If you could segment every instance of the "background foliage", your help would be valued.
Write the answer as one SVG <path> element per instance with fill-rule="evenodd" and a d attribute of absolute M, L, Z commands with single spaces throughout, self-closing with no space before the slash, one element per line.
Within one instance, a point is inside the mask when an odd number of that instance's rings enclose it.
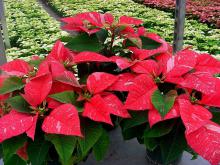
<path fill-rule="evenodd" d="M 91 0 L 87 1 L 83 0 L 47 0 L 56 12 L 57 11 L 61 16 L 70 16 L 75 14 L 79 12 L 93 11 L 106 12 L 110 12 L 117 17 L 121 15 L 126 15 L 136 17 L 141 19 L 145 22 L 145 26 L 149 31 L 157 33 L 164 38 L 169 42 L 172 43 L 173 39 L 174 21 L 172 13 L 169 13 L 155 9 L 150 8 L 140 4 L 136 3 L 131 0 Z M 193 45 L 193 49 L 201 51 L 206 51 L 212 54 L 220 54 L 220 44 L 219 40 L 220 36 L 220 29 L 210 28 L 205 24 L 200 23 L 196 20 L 188 19 L 186 20 L 185 35 L 184 42 L 185 40 L 185 46 L 189 45 Z"/>
<path fill-rule="evenodd" d="M 220 0 L 187 0 L 186 3 L 186 10 L 189 17 L 193 17 L 198 18 L 201 22 L 205 22 L 215 26 L 218 27 L 220 27 Z M 173 0 L 142 0 L 142 3 L 146 4 L 148 6 L 166 10 L 167 9 L 173 11 L 175 10 L 173 10 L 175 7 L 175 1 Z"/>
<path fill-rule="evenodd" d="M 51 49 L 52 43 L 62 35 L 59 27 L 59 23 L 49 16 L 41 7 L 36 0 L 5 0 L 7 21 L 9 31 L 9 35 L 12 46 L 12 48 L 7 50 L 7 56 L 8 60 L 19 58 L 25 58 L 33 54 L 44 55 Z M 57 12 L 62 16 L 69 16 L 81 12 L 89 11 L 110 12 L 114 14 L 117 17 L 121 15 L 126 15 L 136 17 L 144 20 L 146 29 L 151 32 L 155 32 L 172 44 L 173 38 L 173 33 L 174 23 L 173 14 L 155 9 L 136 3 L 131 0 L 120 0 L 120 2 L 116 0 L 92 0 L 88 1 L 82 0 L 48 0 L 49 3 L 53 8 Z M 185 35 L 184 42 L 185 40 L 185 46 L 189 45 L 193 45 L 193 49 L 208 52 L 215 55 L 220 54 L 220 44 L 219 40 L 220 36 L 220 29 L 210 28 L 208 25 L 200 23 L 196 20 L 189 19 L 191 20 L 186 20 Z"/>
<path fill-rule="evenodd" d="M 8 60 L 15 59 L 19 57 L 24 57 L 36 54 L 38 55 L 47 53 L 51 48 L 54 42 L 58 39 L 61 34 L 59 27 L 59 23 L 49 16 L 46 11 L 41 8 L 36 0 L 5 0 L 6 12 L 7 24 L 9 32 L 9 36 L 12 48 L 8 50 L 7 55 Z"/>

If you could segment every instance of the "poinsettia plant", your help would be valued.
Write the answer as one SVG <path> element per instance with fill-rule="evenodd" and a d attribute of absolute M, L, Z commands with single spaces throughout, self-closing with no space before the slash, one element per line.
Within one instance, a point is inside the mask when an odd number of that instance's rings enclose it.
<path fill-rule="evenodd" d="M 162 163 L 167 164 L 176 159 L 185 150 L 200 155 L 215 165 L 220 163 L 220 122 L 218 109 L 213 107 L 220 107 L 220 80 L 216 77 L 220 72 L 220 62 L 208 54 L 200 54 L 188 49 L 180 50 L 176 55 L 172 55 L 172 47 L 156 34 L 148 32 L 142 25 L 143 22 L 139 19 L 123 16 L 116 20 L 110 13 L 85 12 L 61 20 L 65 23 L 62 29 L 77 32 L 79 35 L 64 37 L 56 42 L 52 50 L 45 58 L 41 59 L 36 55 L 28 62 L 18 59 L 0 66 L 1 73 L 0 80 L 0 140 L 4 163 L 10 165 L 16 162 L 23 164 L 41 165 L 53 161 L 57 161 L 64 165 L 76 164 L 86 159 L 89 153 L 93 152 L 97 160 L 103 159 L 107 150 L 109 142 L 108 132 L 106 125 L 113 126 L 119 124 L 122 129 L 122 133 L 125 139 L 136 138 L 145 145 L 148 152 L 158 151 L 157 155 L 161 155 Z"/>

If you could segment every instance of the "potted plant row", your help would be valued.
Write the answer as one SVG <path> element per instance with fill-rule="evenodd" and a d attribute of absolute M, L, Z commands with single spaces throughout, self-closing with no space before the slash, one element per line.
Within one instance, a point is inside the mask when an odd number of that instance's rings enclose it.
<path fill-rule="evenodd" d="M 10 165 L 14 163 L 21 165 L 30 164 L 35 165 L 52 164 L 73 165 L 85 160 L 92 151 L 97 160 L 102 160 L 105 156 L 109 145 L 108 126 L 120 125 L 125 141 L 137 137 L 138 143 L 146 145 L 147 159 L 151 164 L 176 164 L 184 151 L 190 152 L 195 159 L 198 154 L 214 165 L 218 165 L 220 161 L 220 113 L 218 107 L 220 107 L 220 81 L 217 76 L 220 72 L 220 62 L 208 54 L 202 54 L 186 48 L 173 55 L 171 46 L 155 33 L 150 33 L 142 26 L 143 22 L 138 19 L 125 16 L 116 19 L 109 13 L 86 12 L 62 19 L 64 23 L 62 29 L 79 33 L 75 36 L 66 36 L 57 41 L 49 54 L 44 59 L 34 55 L 29 62 L 18 59 L 0 66 L 1 73 L 0 80 L 0 131 L 1 153 L 5 165 Z"/>

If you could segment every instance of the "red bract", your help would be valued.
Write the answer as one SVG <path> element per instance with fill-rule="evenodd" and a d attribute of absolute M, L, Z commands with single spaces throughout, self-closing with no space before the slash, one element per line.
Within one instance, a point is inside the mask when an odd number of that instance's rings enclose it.
<path fill-rule="evenodd" d="M 41 65 L 40 64 L 39 69 L 37 73 L 37 76 L 39 76 L 43 75 L 47 73 L 52 75 L 53 80 L 56 80 L 65 84 L 72 85 L 74 87 L 80 87 L 80 85 L 75 75 L 70 71 L 66 70 L 66 69 L 63 64 L 55 60 L 47 61 L 48 60 L 44 61 L 43 61 Z"/>
<path fill-rule="evenodd" d="M 167 70 L 169 65 L 167 65 L 168 60 L 171 58 L 172 58 L 172 54 L 168 52 L 164 53 L 160 53 L 162 54 L 156 56 L 155 58 L 159 66 L 162 73 L 165 74 L 167 73 Z"/>
<path fill-rule="evenodd" d="M 48 60 L 56 60 L 62 63 L 69 64 L 71 64 L 73 60 L 73 57 L 75 54 L 65 47 L 63 43 L 62 42 L 58 40 L 53 47 L 52 50 L 46 58 Z"/>
<path fill-rule="evenodd" d="M 120 33 L 119 34 L 121 38 L 132 38 L 133 37 L 137 40 L 139 36 L 135 31 L 135 29 L 131 26 L 133 25 L 125 24 L 120 24 L 116 25 L 120 27 L 117 27 L 120 29 Z"/>
<path fill-rule="evenodd" d="M 31 60 L 36 61 L 40 60 L 41 58 L 40 57 L 36 55 L 32 55 L 31 58 Z"/>
<path fill-rule="evenodd" d="M 220 159 L 220 126 L 213 122 L 210 121 L 208 122 L 197 130 L 191 133 L 185 135 L 189 146 L 197 153 L 203 157 L 207 160 L 213 165 L 219 165 Z"/>
<path fill-rule="evenodd" d="M 33 118 L 33 122 L 31 127 L 26 131 L 27 136 L 29 137 L 34 141 L 36 127 L 38 118 L 38 112 Z"/>
<path fill-rule="evenodd" d="M 64 103 L 62 103 L 60 102 L 50 98 L 47 99 L 48 104 L 48 108 L 53 109 L 57 108 L 58 107 Z"/>
<path fill-rule="evenodd" d="M 112 15 L 108 13 L 104 14 L 101 14 L 97 12 L 87 12 L 83 13 L 77 14 L 74 16 L 61 19 L 61 20 L 67 24 L 62 27 L 65 30 L 71 30 L 79 32 L 85 32 L 89 34 L 89 35 L 97 32 L 106 25 L 110 25 L 113 23 L 114 19 Z"/>
<path fill-rule="evenodd" d="M 60 134 L 76 136 L 82 136 L 80 126 L 80 122 L 77 109 L 72 105 L 70 104 L 64 104 L 60 106 L 53 110 L 52 111 L 45 119 L 42 126 L 42 130 L 47 133 L 56 134 Z"/>
<path fill-rule="evenodd" d="M 198 102 L 205 105 L 206 105 L 218 107 L 220 107 L 220 96 L 219 98 L 220 92 L 220 80 L 218 79 L 216 79 L 216 88 L 214 93 L 208 94 L 202 94 L 202 97 L 200 101 Z"/>
<path fill-rule="evenodd" d="M 16 154 L 20 156 L 18 157 L 20 157 L 25 160 L 28 160 L 28 156 L 27 149 L 28 143 L 27 142 L 23 145 L 25 146 L 23 146 L 17 150 Z"/>
<path fill-rule="evenodd" d="M 103 91 L 106 90 L 118 80 L 118 77 L 107 73 L 101 72 L 95 72 L 88 77 L 87 82 L 87 88 L 90 93 L 94 95 L 91 99 L 87 99 L 87 100 L 84 106 L 84 110 L 82 115 L 91 119 L 92 120 L 100 122 L 105 122 L 105 123 L 113 125 L 111 119 L 110 115 L 112 114 L 125 118 L 130 117 L 126 109 L 123 108 L 123 105 L 121 101 L 113 94 L 107 93 Z"/>
<path fill-rule="evenodd" d="M 201 72 L 207 72 L 211 74 L 215 74 L 220 73 L 220 61 L 219 61 L 211 56 L 212 55 L 206 54 L 200 54 L 202 55 L 198 55 L 197 58 L 197 63 L 195 67 L 195 70 Z"/>
<path fill-rule="evenodd" d="M 53 59 L 54 60 L 44 60 L 39 66 L 38 70 L 36 74 L 37 77 L 47 74 L 49 74 L 50 73 L 54 79 L 57 75 L 59 75 L 66 71 L 65 67 L 64 66 L 64 65 L 57 61 Z"/>
<path fill-rule="evenodd" d="M 105 103 L 109 108 L 110 112 L 109 110 L 110 114 L 111 114 L 124 118 L 129 118 L 130 116 L 130 115 L 126 109 L 123 109 L 123 105 L 121 101 L 118 98 L 118 97 L 113 94 L 108 94 L 104 96 L 103 97 L 103 98 L 105 102 Z"/>
<path fill-rule="evenodd" d="M 122 24 L 121 26 L 120 22 L 118 25 L 120 29 L 120 34 L 119 32 L 120 37 L 131 40 L 132 42 L 132 40 L 136 42 L 137 45 L 140 45 L 137 47 L 141 47 L 142 43 L 140 37 L 141 36 L 145 36 L 147 34 L 145 29 L 144 27 L 140 27 L 136 28 L 137 27 L 132 27 L 132 24 Z M 126 43 L 126 40 L 123 42 Z"/>
<path fill-rule="evenodd" d="M 192 51 L 184 50 L 179 52 L 177 52 L 179 53 L 175 56 L 170 57 L 167 61 L 163 61 L 166 62 L 164 66 L 166 69 L 164 74 L 165 80 L 165 81 L 173 83 L 177 83 L 178 84 L 182 82 L 183 81 L 183 77 L 182 76 L 194 69 L 194 68 L 196 64 L 196 59 L 195 55 L 190 52 Z"/>
<path fill-rule="evenodd" d="M 107 105 L 103 98 L 98 94 L 97 94 L 88 101 L 86 102 L 84 106 L 84 110 L 82 115 L 91 119 L 92 120 L 99 122 L 104 122 L 108 124 L 113 125 L 110 116 L 110 111 L 112 111 L 112 108 L 108 106 Z"/>
<path fill-rule="evenodd" d="M 92 62 L 111 62 L 111 60 L 104 56 L 100 54 L 93 52 L 82 52 L 80 53 L 75 56 L 74 57 L 73 61 L 75 62 L 73 63 L 79 64 L 77 63 Z"/>
<path fill-rule="evenodd" d="M 131 55 L 131 59 L 124 58 L 119 56 L 113 56 L 110 58 L 112 61 L 112 62 L 116 63 L 119 68 L 123 70 L 129 68 L 133 71 L 137 73 L 141 73 L 150 74 L 154 76 L 158 76 L 161 72 L 162 70 L 162 66 L 158 65 L 158 64 L 156 61 L 152 60 L 146 60 L 144 59 L 151 57 L 149 56 L 155 55 L 162 52 L 159 51 L 162 50 L 164 46 L 164 53 L 165 52 L 166 52 L 168 48 L 168 45 L 169 44 L 165 43 L 163 47 L 163 45 L 162 43 L 161 49 L 160 48 L 152 50 L 140 49 L 136 47 L 129 47 L 129 49 L 134 53 Z M 159 36 L 154 36 L 154 34 L 148 34 L 147 36 L 158 42 L 161 42 Z M 171 57 L 170 55 L 169 58 Z M 167 46 L 165 46 L 166 44 Z M 166 60 L 165 62 L 167 62 Z M 148 52 L 149 51 L 151 52 Z"/>
<path fill-rule="evenodd" d="M 213 73 L 218 73 L 219 67 L 218 69 L 219 62 L 212 58 L 213 57 L 208 58 L 207 56 L 207 61 L 206 65 L 203 61 L 206 55 L 201 55 L 197 53 L 187 49 L 178 52 L 176 56 L 170 57 L 165 54 L 164 53 L 160 59 L 160 55 L 158 59 L 160 67 L 162 67 L 163 76 L 165 81 L 168 82 L 178 84 L 185 88 L 194 89 L 203 93 L 208 94 L 214 93 L 216 89 L 216 85 L 217 79 L 213 77 Z M 212 67 L 212 65 L 214 65 L 217 67 Z"/>
<path fill-rule="evenodd" d="M 24 90 L 25 93 L 22 95 L 28 103 L 34 107 L 36 107 L 42 103 L 45 100 L 51 89 L 52 83 L 52 77 L 49 73 L 44 75 L 36 77 L 35 77 L 32 79 L 25 85 Z"/>
<path fill-rule="evenodd" d="M 2 108 L 0 108 L 0 118 L 3 114 L 4 113 Z"/>
<path fill-rule="evenodd" d="M 151 96 L 153 92 L 157 89 L 157 87 L 153 80 L 147 75 L 142 74 L 142 75 L 137 76 L 133 81 L 132 85 L 129 88 L 129 93 L 124 107 L 125 109 L 136 110 L 144 110 L 151 109 L 153 106 L 151 102 Z"/>
<path fill-rule="evenodd" d="M 180 98 L 178 101 L 180 108 L 180 115 L 183 122 L 186 128 L 186 133 L 188 134 L 197 130 L 201 127 L 208 123 L 212 117 L 212 115 L 208 110 L 203 107 L 199 105 L 192 105 L 189 100 Z"/>
<path fill-rule="evenodd" d="M 1 118 L 0 119 L 0 143 L 6 140 L 15 136 L 17 136 L 26 132 L 33 126 L 34 122 L 34 117 L 30 115 L 22 113 L 20 113 L 14 110 L 13 110 L 8 114 L 6 115 Z"/>
<path fill-rule="evenodd" d="M 113 91 L 129 91 L 129 87 L 133 84 L 133 79 L 137 76 L 134 74 L 128 73 L 124 73 L 117 76 L 118 77 L 117 81 L 114 82 L 108 89 L 108 90 Z"/>
<path fill-rule="evenodd" d="M 79 88 L 81 87 L 76 77 L 72 72 L 68 71 L 64 71 L 64 72 L 56 76 L 55 79 L 56 80 L 65 84 L 70 85 L 74 87 Z"/>
<path fill-rule="evenodd" d="M 158 111 L 155 109 L 154 108 L 149 111 L 148 114 L 148 119 L 150 126 L 151 127 L 157 123 L 162 121 L 174 118 L 176 118 L 180 117 L 179 106 L 178 102 L 176 101 L 174 105 L 170 111 L 168 112 L 164 118 L 162 118 Z"/>
<path fill-rule="evenodd" d="M 0 89 L 2 87 L 4 82 L 8 77 L 9 76 L 1 75 L 0 76 Z M 11 94 L 2 94 L 4 95 L 0 95 L 0 102 L 6 100 L 9 96 Z"/>
<path fill-rule="evenodd" d="M 91 94 L 95 94 L 99 93 L 103 91 L 114 83 L 118 78 L 118 77 L 111 74 L 106 73 L 102 72 L 96 72 L 92 74 L 88 77 L 87 82 L 87 87 L 89 91 Z"/>
<path fill-rule="evenodd" d="M 25 93 L 24 97 L 32 106 L 36 106 L 40 104 L 45 100 L 49 93 L 54 93 L 49 90 L 55 90 L 53 89 L 55 88 L 51 89 L 51 88 L 54 83 L 59 85 L 59 87 L 56 86 L 56 90 L 60 89 L 62 91 L 64 85 L 68 87 L 68 89 L 80 88 L 80 86 L 76 78 L 72 72 L 66 70 L 63 65 L 59 62 L 51 58 L 49 60 L 43 61 L 39 67 L 38 71 L 35 78 L 31 79 L 25 86 Z M 57 101 L 49 99 L 48 98 L 49 103 L 48 103 L 50 108 L 54 108 L 61 104 L 57 102 Z M 34 100 L 33 97 L 37 97 Z M 68 86 L 72 86 L 72 88 L 70 87 Z M 52 81 L 52 80 L 53 79 L 53 84 Z"/>
<path fill-rule="evenodd" d="M 32 69 L 32 67 L 26 62 L 22 60 L 18 59 L 13 61 L 12 61 L 5 64 L 1 66 L 0 65 L 0 70 L 4 71 L 6 74 L 10 75 L 19 76 L 23 76 L 28 74 Z"/>
<path fill-rule="evenodd" d="M 50 65 L 49 65 L 48 61 L 45 60 L 39 65 L 38 70 L 36 74 L 36 77 L 39 77 L 44 75 L 47 74 L 51 73 L 50 69 Z"/>
<path fill-rule="evenodd" d="M 118 56 L 113 56 L 110 58 L 111 62 L 117 63 L 115 64 L 122 70 L 126 69 L 133 65 L 133 62 L 126 58 L 125 58 Z"/>
<path fill-rule="evenodd" d="M 148 33 L 144 36 L 151 39 L 159 43 L 161 43 L 161 46 L 155 49 L 148 50 L 146 49 L 140 49 L 136 47 L 129 47 L 129 51 L 130 49 L 138 59 L 143 60 L 148 58 L 154 55 L 157 55 L 158 54 L 167 52 L 169 49 L 169 47 L 168 43 L 166 43 L 161 37 L 154 33 Z"/>
<path fill-rule="evenodd" d="M 67 91 L 74 91 L 74 87 L 71 85 L 66 84 L 58 81 L 54 81 L 56 82 L 53 82 L 51 90 L 49 94 L 50 95 L 57 93 L 59 93 Z M 46 99 L 48 104 L 48 108 L 54 109 L 63 104 L 64 103 L 58 102 L 59 101 L 53 99 L 49 97 Z"/>
<path fill-rule="evenodd" d="M 74 89 L 72 85 L 68 85 L 58 81 L 54 81 L 52 85 L 52 86 L 51 90 L 49 94 L 51 95 L 52 94 L 58 93 L 66 91 L 73 91 Z"/>
<path fill-rule="evenodd" d="M 110 115 L 112 114 L 118 116 L 125 118 L 129 118 L 130 116 L 126 109 L 123 108 L 123 104 L 122 103 L 115 95 L 111 94 L 106 94 L 102 95 L 96 94 L 96 95 L 86 102 L 84 106 L 84 110 L 82 115 L 91 119 L 92 120 L 99 122 L 103 122 L 108 124 L 113 125 Z"/>
<path fill-rule="evenodd" d="M 138 73 L 146 74 L 155 75 L 155 76 L 160 75 L 160 71 L 159 66 L 157 62 L 153 60 L 143 60 L 145 61 L 140 61 L 136 62 L 133 66 L 130 67 L 133 72 Z"/>
<path fill-rule="evenodd" d="M 146 29 L 143 27 L 139 27 L 137 30 L 138 35 L 140 36 L 144 36 L 146 33 Z"/>
<path fill-rule="evenodd" d="M 74 16 L 61 19 L 61 21 L 65 22 L 67 24 L 62 27 L 65 30 L 71 30 L 79 32 L 85 32 L 89 34 L 90 35 L 97 32 L 102 28 L 111 29 L 111 25 L 112 26 L 114 21 L 114 17 L 110 14 L 108 13 L 102 14 L 95 12 L 86 12 L 84 13 L 77 14 Z M 122 16 L 121 18 L 120 16 L 118 23 L 114 26 L 125 28 L 120 32 L 125 33 L 129 29 L 130 29 L 129 32 L 131 32 L 130 30 L 132 29 L 131 26 L 137 26 L 143 23 L 143 21 L 138 19 L 126 16 Z"/>
<path fill-rule="evenodd" d="M 55 78 L 59 75 L 64 73 L 63 72 L 67 71 L 66 70 L 64 66 L 64 65 L 57 61 L 44 61 L 48 64 L 45 65 L 48 65 L 49 71 L 47 71 L 51 73 L 53 78 Z"/>
<path fill-rule="evenodd" d="M 211 75 L 205 72 L 196 72 L 194 73 L 188 74 L 184 77 L 184 81 L 181 82 L 180 85 L 186 88 L 194 89 L 201 92 L 205 94 L 210 94 L 215 93 L 216 87 L 216 83 L 218 80 L 219 79 L 215 78 Z"/>
<path fill-rule="evenodd" d="M 119 19 L 119 24 L 120 24 L 124 25 L 123 24 L 133 25 L 137 26 L 143 23 L 143 21 L 139 19 L 134 18 L 126 16 L 121 16 Z"/>

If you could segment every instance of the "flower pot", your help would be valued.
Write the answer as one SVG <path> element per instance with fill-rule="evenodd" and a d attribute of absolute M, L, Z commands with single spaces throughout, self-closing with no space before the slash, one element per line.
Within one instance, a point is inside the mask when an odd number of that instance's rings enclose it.
<path fill-rule="evenodd" d="M 49 161 L 48 160 L 47 165 L 61 165 L 59 161 Z"/>
<path fill-rule="evenodd" d="M 151 165 L 178 165 L 181 160 L 182 156 L 182 154 L 176 159 L 171 162 L 167 163 L 164 162 L 162 156 L 161 151 L 159 147 L 157 147 L 154 151 L 146 150 L 146 159 L 148 164 Z"/>
<path fill-rule="evenodd" d="M 47 161 L 47 165 L 60 165 L 62 164 L 58 161 Z M 76 164 L 75 164 L 73 165 L 78 165 Z"/>

